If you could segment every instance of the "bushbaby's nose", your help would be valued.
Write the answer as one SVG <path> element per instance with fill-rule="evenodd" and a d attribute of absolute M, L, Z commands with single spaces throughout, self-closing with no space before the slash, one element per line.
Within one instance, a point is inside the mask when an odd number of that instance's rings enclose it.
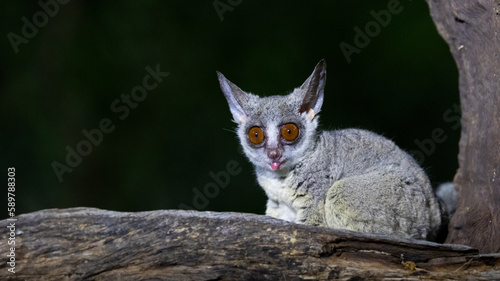
<path fill-rule="evenodd" d="M 281 156 L 281 151 L 277 148 L 273 149 L 268 149 L 267 151 L 267 155 L 270 159 L 275 160 L 280 158 Z"/>

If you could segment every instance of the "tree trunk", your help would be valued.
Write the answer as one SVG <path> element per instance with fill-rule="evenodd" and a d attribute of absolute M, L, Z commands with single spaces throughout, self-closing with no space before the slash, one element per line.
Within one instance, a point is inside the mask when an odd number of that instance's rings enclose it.
<path fill-rule="evenodd" d="M 500 253 L 500 0 L 477 0 L 473 1 L 457 0 L 427 0 L 434 21 L 440 33 L 448 44 L 459 70 L 459 85 L 462 114 L 462 129 L 459 147 L 459 167 L 454 182 L 460 196 L 458 208 L 449 225 L 449 233 L 446 242 L 464 244 L 477 248 L 484 253 Z"/>
<path fill-rule="evenodd" d="M 391 278 L 405 278 L 411 280 L 459 279 L 464 280 L 500 280 L 500 254 L 488 255 L 479 255 L 476 249 L 459 245 L 444 245 L 424 241 L 396 239 L 392 237 L 301 225 L 263 216 L 249 214 L 182 211 L 175 210 L 134 213 L 125 213 L 86 208 L 44 210 L 19 216 L 16 221 L 0 220 L 0 228 L 10 230 L 11 234 L 3 237 L 0 246 L 2 261 L 9 255 L 14 257 L 14 264 L 5 261 L 0 264 L 0 280 L 301 280 L 305 279 L 314 280 L 345 279 L 355 280 Z M 15 244 L 6 244 L 8 236 L 13 237 Z M 15 273 L 9 272 L 13 265 Z"/>

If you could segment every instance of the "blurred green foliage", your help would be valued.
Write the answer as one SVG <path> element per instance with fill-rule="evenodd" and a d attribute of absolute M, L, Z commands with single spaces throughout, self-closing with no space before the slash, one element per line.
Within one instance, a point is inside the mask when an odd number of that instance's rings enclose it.
<path fill-rule="evenodd" d="M 211 198 L 203 210 L 264 213 L 266 197 L 256 182 L 253 169 L 241 152 L 227 104 L 218 86 L 215 71 L 218 70 L 244 90 L 263 95 L 283 94 L 302 84 L 322 57 L 328 62 L 328 79 L 320 121 L 325 129 L 353 127 L 369 129 L 390 138 L 407 151 L 422 151 L 415 142 L 431 138 L 433 129 L 442 129 L 447 139 L 435 144 L 433 152 L 421 159 L 434 184 L 451 180 L 457 168 L 459 129 L 442 115 L 458 103 L 458 74 L 447 45 L 438 34 L 424 1 L 399 1 L 403 11 L 392 16 L 388 25 L 380 29 L 367 46 L 351 56 L 349 64 L 339 46 L 343 41 L 353 46 L 356 26 L 362 29 L 374 19 L 370 12 L 385 9 L 390 1 L 216 1 L 235 6 L 219 15 L 212 1 L 74 1 L 63 5 L 39 27 L 36 35 L 19 44 L 17 54 L 9 38 L 10 32 L 22 36 L 23 16 L 33 23 L 33 16 L 44 9 L 35 1 L 2 1 L 1 8 L 0 112 L 1 116 L 0 161 L 6 179 L 8 167 L 16 167 L 17 214 L 43 209 L 84 206 L 123 211 L 134 211 L 178 208 L 181 203 L 193 206 L 194 187 L 202 192 L 205 185 L 214 181 L 208 173 L 225 171 L 228 162 L 236 161 L 242 172 L 231 176 L 229 184 Z M 86 139 L 81 130 L 96 129 L 103 118 L 111 119 L 115 128 L 69 173 L 64 173 L 60 183 L 51 165 L 55 160 L 65 165 L 66 145 L 76 149 L 78 143 Z M 171 74 L 142 100 L 123 121 L 111 108 L 112 102 L 143 83 L 147 65 L 156 68 Z M 36 20 L 43 23 L 44 18 L 39 14 Z"/>

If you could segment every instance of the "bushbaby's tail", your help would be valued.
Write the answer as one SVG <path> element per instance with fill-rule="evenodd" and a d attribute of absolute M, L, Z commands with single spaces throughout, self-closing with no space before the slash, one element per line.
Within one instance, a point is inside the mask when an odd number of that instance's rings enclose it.
<path fill-rule="evenodd" d="M 453 215 L 456 210 L 458 203 L 458 194 L 452 182 L 448 182 L 442 184 L 437 187 L 436 193 L 437 197 L 441 200 L 450 218 Z"/>

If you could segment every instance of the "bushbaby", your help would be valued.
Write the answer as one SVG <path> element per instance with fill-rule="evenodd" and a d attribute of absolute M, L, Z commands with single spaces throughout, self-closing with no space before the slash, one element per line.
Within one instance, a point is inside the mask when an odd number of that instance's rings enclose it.
<path fill-rule="evenodd" d="M 297 223 L 372 233 L 389 234 L 418 239 L 434 239 L 440 229 L 444 215 L 444 211 L 434 193 L 427 175 L 412 157 L 386 138 L 369 131 L 357 129 L 348 129 L 333 131 L 321 131 L 317 130 L 319 113 L 323 102 L 326 79 L 326 62 L 321 60 L 307 80 L 288 95 L 264 97 L 245 92 L 217 72 L 221 88 L 227 100 L 234 120 L 238 125 L 237 134 L 246 155 L 255 167 L 258 182 L 268 197 L 266 215 Z"/>

